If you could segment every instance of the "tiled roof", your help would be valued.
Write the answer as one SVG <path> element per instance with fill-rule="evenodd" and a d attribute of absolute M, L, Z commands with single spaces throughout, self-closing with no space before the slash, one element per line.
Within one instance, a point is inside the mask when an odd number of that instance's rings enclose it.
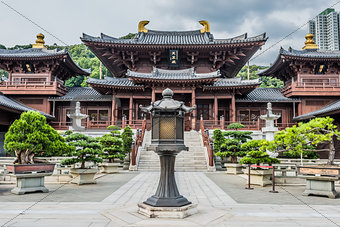
<path fill-rule="evenodd" d="M 143 86 L 141 85 L 136 85 L 128 78 L 122 78 L 108 77 L 103 78 L 105 79 L 100 79 L 88 78 L 87 83 L 91 84 L 104 85 L 109 85 L 119 87 L 138 87 L 143 88 Z"/>
<path fill-rule="evenodd" d="M 199 74 L 195 72 L 194 68 L 185 69 L 181 70 L 173 70 L 159 69 L 154 67 L 152 72 L 150 73 L 141 73 L 128 70 L 127 74 L 125 74 L 129 77 L 136 78 L 141 78 L 159 80 L 192 80 L 207 79 L 211 79 L 220 77 L 220 72 L 218 71 L 211 72 L 209 73 L 205 73 Z"/>
<path fill-rule="evenodd" d="M 280 50 L 280 54 L 288 56 L 293 56 L 309 58 L 340 58 L 340 51 L 332 51 L 314 50 L 296 50 L 290 47 L 288 50 L 284 50 L 282 47 Z"/>
<path fill-rule="evenodd" d="M 236 101 L 241 102 L 301 102 L 299 101 L 301 100 L 297 99 L 288 98 L 282 95 L 281 90 L 280 88 L 255 88 L 255 89 L 246 95 L 244 96 L 240 96 L 236 97 Z"/>
<path fill-rule="evenodd" d="M 0 49 L 0 59 L 21 59 L 25 60 L 26 58 L 30 58 L 36 60 L 38 60 L 42 58 L 51 58 L 56 57 L 63 56 L 67 57 L 65 63 L 76 73 L 82 75 L 87 75 L 91 74 L 91 70 L 89 69 L 84 69 L 79 66 L 76 62 L 74 62 L 69 53 L 67 49 L 67 48 L 60 50 L 56 49 L 50 50 L 43 48 L 31 48 L 27 49 L 18 49 L 12 50 L 4 49 Z"/>
<path fill-rule="evenodd" d="M 242 80 L 242 78 L 238 77 L 236 78 L 220 78 L 212 84 L 211 85 L 207 85 L 204 87 L 232 87 L 237 86 L 254 85 L 259 85 L 263 82 L 260 81 L 260 79 L 246 80 Z"/>
<path fill-rule="evenodd" d="M 29 107 L 13 99 L 6 96 L 2 93 L 0 91 L 0 105 L 11 109 L 23 112 L 30 111 L 36 111 L 38 110 Z M 39 112 L 46 117 L 51 119 L 54 118 L 54 117 L 46 113 L 39 111 L 37 112 Z"/>
<path fill-rule="evenodd" d="M 49 98 L 49 100 L 54 101 L 110 101 L 112 100 L 112 96 L 110 95 L 103 95 L 98 92 L 92 88 L 90 87 L 71 87 L 73 88 L 69 88 L 67 94 L 61 97 L 53 97 Z"/>
<path fill-rule="evenodd" d="M 162 31 L 148 30 L 148 33 L 139 32 L 134 39 L 121 39 L 102 34 L 101 33 L 101 37 L 95 37 L 85 34 L 84 33 L 81 39 L 83 41 L 110 43 L 125 44 L 161 44 L 168 45 L 166 44 L 175 45 L 179 45 L 202 44 L 222 44 L 243 43 L 261 41 L 267 40 L 266 34 L 264 33 L 260 35 L 252 37 L 247 38 L 247 34 L 231 38 L 225 39 L 215 39 L 211 33 L 201 33 L 200 30 L 188 31 Z"/>
<path fill-rule="evenodd" d="M 340 110 L 340 100 L 338 100 L 324 107 L 312 112 L 302 115 L 299 116 L 294 118 L 294 120 L 301 120 L 310 119 L 318 116 L 321 115 L 327 114 L 334 111 Z"/>

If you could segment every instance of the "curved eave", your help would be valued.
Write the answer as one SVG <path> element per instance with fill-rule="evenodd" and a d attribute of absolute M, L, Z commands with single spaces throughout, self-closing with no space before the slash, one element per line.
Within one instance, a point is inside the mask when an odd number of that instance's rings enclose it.
<path fill-rule="evenodd" d="M 87 82 L 92 87 L 95 89 L 96 87 L 101 88 L 109 88 L 130 90 L 144 90 L 144 86 L 127 86 L 113 85 L 103 84 L 99 84 L 95 83 Z"/>
<path fill-rule="evenodd" d="M 293 60 L 310 61 L 340 61 L 340 57 L 333 57 L 335 58 L 329 57 L 320 57 L 304 56 L 288 55 L 284 55 L 282 56 L 286 59 Z"/>
<path fill-rule="evenodd" d="M 65 56 L 66 62 L 65 62 L 72 71 L 76 74 L 80 75 L 89 76 L 91 74 L 90 70 L 87 70 L 80 67 L 75 63 L 69 53 L 68 52 Z"/>
<path fill-rule="evenodd" d="M 33 60 L 45 60 L 58 59 L 62 59 L 67 54 L 63 53 L 61 54 L 50 55 L 44 56 L 12 56 L 0 56 L 0 60 L 14 60 L 18 61 Z"/>
<path fill-rule="evenodd" d="M 257 83 L 259 84 L 247 85 L 238 85 L 222 86 L 203 86 L 203 91 L 206 90 L 220 90 L 237 89 L 244 89 L 255 88 L 261 84 L 262 83 Z"/>
<path fill-rule="evenodd" d="M 212 83 L 216 81 L 217 80 L 217 76 L 216 78 L 202 79 L 164 79 L 159 79 L 141 78 L 129 76 L 131 77 L 129 77 L 133 82 L 138 83 L 183 83 L 187 84 L 200 83 Z"/>

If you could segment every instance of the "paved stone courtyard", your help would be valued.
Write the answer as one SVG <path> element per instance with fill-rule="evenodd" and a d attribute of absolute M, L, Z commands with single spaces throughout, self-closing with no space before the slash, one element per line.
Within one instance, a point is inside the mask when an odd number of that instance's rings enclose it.
<path fill-rule="evenodd" d="M 45 184 L 50 189 L 49 193 L 36 193 L 19 196 L 9 193 L 14 184 L 1 184 L 0 191 L 0 222 L 1 226 L 119 226 L 340 226 L 340 199 L 331 199 L 320 197 L 305 197 L 301 196 L 305 186 L 291 186 L 277 187 L 278 194 L 269 193 L 270 187 L 257 187 L 253 190 L 244 190 L 245 182 L 244 177 L 227 175 L 221 172 L 212 173 L 190 172 L 177 172 L 176 176 L 180 192 L 194 203 L 198 203 L 199 213 L 183 220 L 159 219 L 149 219 L 137 213 L 137 203 L 142 202 L 156 191 L 159 173 L 153 172 L 130 173 L 126 172 L 121 174 L 100 175 L 96 185 L 87 185 L 79 186 L 71 184 Z"/>

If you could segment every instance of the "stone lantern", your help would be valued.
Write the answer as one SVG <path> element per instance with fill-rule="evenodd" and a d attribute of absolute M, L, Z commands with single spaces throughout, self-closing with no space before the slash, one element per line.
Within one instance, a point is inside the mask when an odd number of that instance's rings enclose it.
<path fill-rule="evenodd" d="M 141 110 L 152 115 L 152 136 L 151 143 L 148 149 L 154 151 L 159 155 L 161 171 L 160 178 L 157 190 L 155 194 L 147 199 L 143 204 L 139 204 L 140 212 L 142 208 L 142 213 L 152 216 L 155 210 L 149 207 L 164 208 L 166 207 L 170 209 L 173 207 L 175 211 L 179 211 L 178 207 L 182 207 L 191 204 L 188 200 L 179 193 L 175 179 L 174 172 L 176 155 L 180 152 L 188 149 L 184 144 L 184 117 L 185 113 L 189 113 L 195 109 L 195 106 L 191 107 L 185 106 L 183 102 L 177 101 L 173 99 L 173 91 L 167 87 L 162 93 L 164 99 L 156 101 L 149 106 L 145 107 L 140 106 Z"/>

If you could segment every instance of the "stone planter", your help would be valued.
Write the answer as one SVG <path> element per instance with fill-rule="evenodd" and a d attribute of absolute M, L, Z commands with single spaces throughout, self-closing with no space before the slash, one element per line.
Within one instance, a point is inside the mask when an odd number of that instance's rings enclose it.
<path fill-rule="evenodd" d="M 251 169 L 250 174 L 250 181 L 251 185 L 258 185 L 264 187 L 262 186 L 271 185 L 272 183 L 271 179 L 272 175 L 272 170 L 270 169 Z M 248 177 L 247 179 L 247 185 L 248 183 Z M 247 171 L 246 173 L 248 173 Z"/>
<path fill-rule="evenodd" d="M 238 174 L 243 174 L 242 167 L 242 165 L 241 164 L 233 163 L 225 163 L 224 166 L 225 166 L 227 170 L 226 173 L 229 174 L 237 175 Z"/>
<path fill-rule="evenodd" d="M 118 163 L 102 163 L 101 166 L 101 172 L 104 173 L 118 173 L 118 168 L 120 164 Z"/>
<path fill-rule="evenodd" d="M 72 168 L 71 167 L 70 172 L 73 178 L 71 182 L 79 185 L 86 184 L 96 184 L 94 177 L 97 172 L 97 168 L 89 169 Z"/>
<path fill-rule="evenodd" d="M 312 195 L 319 195 L 334 199 L 340 196 L 340 194 L 336 192 L 335 187 L 335 181 L 340 179 L 340 166 L 331 166 L 323 165 L 325 166 L 320 165 L 320 166 L 297 166 L 299 177 L 306 179 L 306 187 L 303 195 L 307 196 Z"/>
<path fill-rule="evenodd" d="M 43 164 L 39 164 L 19 165 L 7 165 L 6 168 L 7 172 L 11 173 L 10 175 L 16 178 L 16 187 L 10 191 L 13 192 L 11 193 L 21 195 L 30 192 L 46 192 L 50 191 L 44 186 L 45 176 L 51 176 L 53 172 L 55 164 L 49 164 Z"/>

